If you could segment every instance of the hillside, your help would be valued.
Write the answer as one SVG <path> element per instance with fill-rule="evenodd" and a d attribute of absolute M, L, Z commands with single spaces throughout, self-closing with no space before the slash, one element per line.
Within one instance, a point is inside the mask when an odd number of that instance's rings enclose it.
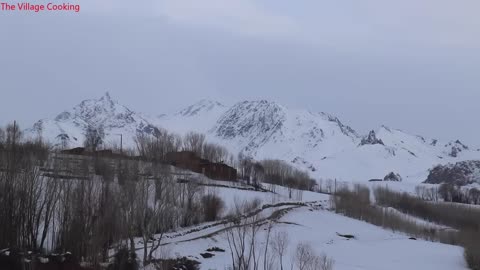
<path fill-rule="evenodd" d="M 284 269 L 290 269 L 290 264 L 295 264 L 294 257 L 298 243 L 307 244 L 313 246 L 315 252 L 324 253 L 334 261 L 334 270 L 366 269 L 373 270 L 390 269 L 394 270 L 411 269 L 430 269 L 434 270 L 451 269 L 468 269 L 463 261 L 462 248 L 423 240 L 411 240 L 407 234 L 397 233 L 360 221 L 336 214 L 329 210 L 329 195 L 321 194 L 304 191 L 300 197 L 293 201 L 289 200 L 284 189 L 277 187 L 277 194 L 226 188 L 215 189 L 216 194 L 228 203 L 229 209 L 239 202 L 257 200 L 269 207 L 260 207 L 265 210 L 258 212 L 258 220 L 262 220 L 257 237 L 257 249 L 264 249 L 268 231 L 268 224 L 272 224 L 271 239 L 278 233 L 287 234 L 288 240 L 283 261 Z M 216 222 L 183 229 L 165 236 L 164 247 L 155 252 L 155 256 L 172 257 L 186 257 L 200 262 L 200 269 L 227 269 L 231 264 L 230 249 L 226 229 L 234 224 Z M 355 235 L 355 239 L 347 240 L 336 233 L 350 233 Z M 270 250 L 273 264 L 278 267 L 279 260 L 274 251 Z M 214 256 L 210 258 L 203 258 L 200 254 L 210 253 Z M 212 248 L 218 248 L 225 251 L 206 252 Z M 142 245 L 138 245 L 140 256 Z M 427 222 L 418 219 L 419 224 L 423 222 Z M 283 214 L 277 216 L 278 211 Z"/>
<path fill-rule="evenodd" d="M 280 159 L 292 163 L 297 167 L 308 171 L 317 178 L 364 182 L 370 179 L 383 179 L 386 174 L 392 172 L 398 173 L 407 183 L 419 183 L 425 181 L 429 169 L 436 165 L 480 158 L 480 152 L 463 144 L 460 140 L 445 142 L 436 139 L 415 135 L 396 129 L 382 126 L 363 136 L 334 116 L 326 113 L 290 109 L 275 102 L 264 100 L 239 102 L 230 107 L 216 101 L 202 100 L 172 114 L 162 114 L 156 117 L 148 117 L 119 104 L 106 93 L 102 98 L 83 101 L 72 109 L 61 113 L 53 119 L 41 119 L 25 132 L 31 136 L 41 134 L 46 139 L 58 146 L 76 147 L 82 144 L 85 131 L 88 126 L 104 126 L 107 142 L 119 144 L 119 134 L 123 135 L 125 147 L 135 147 L 133 138 L 137 133 L 152 134 L 157 126 L 182 135 L 191 130 L 207 134 L 207 140 L 226 146 L 233 154 L 240 153 L 258 159 Z"/>

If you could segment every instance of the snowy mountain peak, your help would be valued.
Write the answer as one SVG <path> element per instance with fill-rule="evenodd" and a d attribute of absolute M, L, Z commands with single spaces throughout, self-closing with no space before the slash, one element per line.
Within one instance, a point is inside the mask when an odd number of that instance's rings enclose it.
<path fill-rule="evenodd" d="M 133 138 L 137 132 L 153 133 L 155 129 L 147 120 L 139 114 L 132 111 L 114 100 L 107 91 L 103 96 L 97 99 L 88 99 L 81 102 L 70 110 L 65 111 L 57 115 L 53 120 L 45 119 L 38 121 L 31 129 L 27 130 L 27 134 L 41 134 L 53 143 L 57 145 L 62 145 L 70 147 L 82 145 L 85 132 L 88 127 L 103 127 L 107 136 L 106 140 L 112 139 L 116 141 L 119 134 L 123 134 L 126 143 L 133 142 Z"/>
<path fill-rule="evenodd" d="M 464 151 L 469 149 L 469 147 L 463 144 L 460 140 L 457 140 L 455 141 L 450 142 L 444 146 L 448 149 L 448 155 L 452 157 L 457 157 L 460 152 Z"/>
<path fill-rule="evenodd" d="M 384 145 L 383 141 L 381 139 L 377 138 L 376 134 L 374 130 L 371 130 L 368 135 L 361 139 L 360 146 L 367 145 L 372 145 L 379 144 Z"/>
<path fill-rule="evenodd" d="M 75 106 L 70 114 L 70 118 L 74 120 L 77 124 L 87 126 L 103 126 L 107 128 L 112 127 L 120 128 L 126 125 L 131 124 L 139 120 L 144 120 L 138 115 L 137 115 L 132 111 L 113 100 L 107 91 L 100 99 L 90 99 L 82 101 L 79 105 Z M 64 112 L 63 115 L 67 115 Z"/>
<path fill-rule="evenodd" d="M 318 113 L 302 110 L 290 109 L 272 101 L 264 100 L 244 101 L 237 103 L 220 116 L 214 127 L 209 131 L 215 138 L 233 145 L 234 152 L 241 152 L 256 158 L 278 158 L 286 160 L 300 160 L 296 157 L 316 156 L 318 152 L 327 155 L 358 144 L 358 136 L 353 129 L 341 123 L 339 119 L 326 113 Z M 308 164 L 303 162 L 299 163 Z"/>
<path fill-rule="evenodd" d="M 463 150 L 467 150 L 470 148 L 464 144 L 459 140 L 457 138 L 457 140 L 449 142 L 449 143 L 445 145 L 445 147 L 449 147 L 452 146 L 457 147 Z"/>
<path fill-rule="evenodd" d="M 110 94 L 106 93 L 97 99 L 84 100 L 72 109 L 60 113 L 53 119 L 44 119 L 37 122 L 29 131 L 34 136 L 41 134 L 46 140 L 63 147 L 74 147 L 82 145 L 86 128 L 90 126 L 102 126 L 105 131 L 107 143 L 119 143 L 119 134 L 123 135 L 124 147 L 134 147 L 135 143 L 133 139 L 138 132 L 149 134 L 155 132 L 157 126 L 182 135 L 190 131 L 194 131 L 206 134 L 208 141 L 225 146 L 233 154 L 242 153 L 258 160 L 265 159 L 278 159 L 291 162 L 298 168 L 308 170 L 316 177 L 350 180 L 365 180 L 382 177 L 391 172 L 399 173 L 406 181 L 423 181 L 428 171 L 433 165 L 478 158 L 480 151 L 470 151 L 469 147 L 458 140 L 449 143 L 410 134 L 401 130 L 383 126 L 363 137 L 359 136 L 355 130 L 344 124 L 336 117 L 327 113 L 288 108 L 268 100 L 241 101 L 228 108 L 219 102 L 210 100 L 202 100 L 185 108 L 177 113 L 152 118 L 133 111 L 115 101 Z"/>
<path fill-rule="evenodd" d="M 107 102 L 108 102 L 113 105 L 113 101 L 111 97 L 109 92 L 107 90 L 102 97 L 99 99 Z"/>
<path fill-rule="evenodd" d="M 348 136 L 356 138 L 360 138 L 360 136 L 354 129 L 349 126 L 342 123 L 337 117 L 327 113 L 324 112 L 320 113 L 320 114 L 324 116 L 328 121 L 336 123 L 342 132 L 343 133 Z"/>
<path fill-rule="evenodd" d="M 208 112 L 218 109 L 222 109 L 222 111 L 225 107 L 223 104 L 217 101 L 203 99 L 183 109 L 176 114 L 176 115 L 185 116 L 195 116 L 201 114 L 199 113 Z"/>
<path fill-rule="evenodd" d="M 270 102 L 266 100 L 260 100 L 258 101 L 245 101 L 237 103 L 223 114 L 217 122 L 214 132 L 220 138 L 225 139 L 238 137 L 247 137 L 252 135 L 256 137 L 261 136 L 265 136 L 269 137 L 280 130 L 286 118 L 285 109 L 274 102 Z"/>

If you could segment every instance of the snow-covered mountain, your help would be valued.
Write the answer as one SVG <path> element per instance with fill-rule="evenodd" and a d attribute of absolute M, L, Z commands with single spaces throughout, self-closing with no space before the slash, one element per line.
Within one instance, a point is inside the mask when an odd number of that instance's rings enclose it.
<path fill-rule="evenodd" d="M 323 113 L 316 113 L 300 110 L 291 110 L 274 102 L 262 101 L 246 101 L 237 103 L 219 117 L 215 125 L 209 130 L 209 134 L 225 143 L 231 144 L 237 151 L 260 159 L 267 158 L 280 158 L 293 161 L 296 157 L 298 161 L 321 152 L 324 155 L 329 155 L 356 144 L 359 137 L 353 129 L 341 123 L 336 117 Z"/>
<path fill-rule="evenodd" d="M 472 151 L 461 147 L 462 143 L 459 141 L 445 143 L 435 139 L 428 139 L 421 136 L 413 135 L 407 133 L 400 130 L 383 126 L 375 131 L 371 131 L 368 135 L 363 138 L 358 146 L 330 155 L 316 164 L 323 177 L 347 180 L 362 181 L 382 178 L 390 172 L 400 173 L 404 181 L 419 183 L 427 178 L 429 169 L 438 164 L 444 164 L 463 160 L 474 159 L 480 159 L 480 152 L 476 151 Z M 462 149 L 460 152 L 458 148 Z"/>
<path fill-rule="evenodd" d="M 204 99 L 181 110 L 172 114 L 162 114 L 154 121 L 157 125 L 172 131 L 182 134 L 191 131 L 195 131 L 207 134 L 209 129 L 214 126 L 218 119 L 228 108 L 219 102 Z"/>
<path fill-rule="evenodd" d="M 131 110 L 113 100 L 108 93 L 96 100 L 85 100 L 71 110 L 63 112 L 53 119 L 39 120 L 27 133 L 32 135 L 41 133 L 44 137 L 58 145 L 67 141 L 69 147 L 82 145 L 85 131 L 88 126 L 103 126 L 109 142 L 118 142 L 119 138 L 118 134 L 123 134 L 125 146 L 134 146 L 133 138 L 137 132 L 152 133 L 157 126 L 182 134 L 191 131 L 205 133 L 209 141 L 224 145 L 233 153 L 242 153 L 257 159 L 271 158 L 285 160 L 300 168 L 310 171 L 313 176 L 320 178 L 334 178 L 346 181 L 364 181 L 382 178 L 390 172 L 398 173 L 405 181 L 420 183 L 426 179 L 429 169 L 438 164 L 474 159 L 480 159 L 480 151 L 473 150 L 459 141 L 444 142 L 434 139 L 429 139 L 384 126 L 370 132 L 364 136 L 360 136 L 354 129 L 343 123 L 336 117 L 326 113 L 303 110 L 293 110 L 274 102 L 265 100 L 239 102 L 231 106 L 226 106 L 216 101 L 203 100 L 171 114 L 163 114 L 157 117 L 147 117 Z"/>
<path fill-rule="evenodd" d="M 120 134 L 123 134 L 123 141 L 125 145 L 134 146 L 133 138 L 137 132 L 152 134 L 154 130 L 154 126 L 139 113 L 134 112 L 112 99 L 107 91 L 101 98 L 85 100 L 70 110 L 65 111 L 59 114 L 53 119 L 43 119 L 36 122 L 32 128 L 26 130 L 26 135 L 35 136 L 40 133 L 43 138 L 58 146 L 63 145 L 67 147 L 77 147 L 83 144 L 86 129 L 90 126 L 95 128 L 99 127 L 103 127 L 106 137 L 105 141 L 109 143 L 120 143 Z"/>

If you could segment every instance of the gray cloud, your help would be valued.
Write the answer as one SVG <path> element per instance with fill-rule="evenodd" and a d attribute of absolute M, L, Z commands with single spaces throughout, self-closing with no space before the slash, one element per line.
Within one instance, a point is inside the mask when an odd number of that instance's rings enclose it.
<path fill-rule="evenodd" d="M 142 5 L 133 5 L 131 1 L 102 1 L 84 0 L 81 14 L 0 14 L 0 35 L 0 76 L 2 97 L 0 101 L 0 124 L 16 118 L 27 125 L 40 118 L 50 117 L 86 98 L 96 97 L 108 90 L 118 100 L 133 109 L 151 114 L 165 113 L 205 97 L 231 103 L 243 99 L 269 98 L 291 107 L 331 112 L 363 132 L 383 124 L 404 129 L 411 132 L 444 139 L 463 138 L 470 143 L 477 143 L 480 133 L 477 123 L 480 96 L 478 71 L 480 67 L 479 40 L 480 20 L 475 13 L 480 6 L 476 1 L 464 1 L 460 4 L 442 0 L 388 2 L 347 0 L 339 2 L 243 1 L 236 0 L 228 4 L 220 0 L 192 1 L 144 1 Z"/>

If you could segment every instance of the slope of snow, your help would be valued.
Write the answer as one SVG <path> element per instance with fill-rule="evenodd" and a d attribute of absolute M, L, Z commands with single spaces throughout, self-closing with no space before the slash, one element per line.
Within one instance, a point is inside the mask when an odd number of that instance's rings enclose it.
<path fill-rule="evenodd" d="M 190 131 L 194 131 L 206 134 L 211 127 L 214 126 L 220 115 L 222 115 L 228 108 L 219 102 L 210 100 L 202 100 L 171 115 L 164 114 L 154 120 L 155 124 L 168 130 L 176 132 L 182 135 Z"/>
<path fill-rule="evenodd" d="M 290 269 L 298 243 L 306 243 L 311 245 L 317 254 L 325 253 L 335 261 L 334 270 L 341 270 L 359 269 L 364 270 L 381 270 L 385 269 L 400 270 L 407 269 L 448 270 L 452 269 L 467 270 L 461 247 L 420 240 L 410 240 L 408 235 L 397 233 L 360 221 L 343 216 L 327 210 L 329 206 L 329 195 L 310 192 L 304 192 L 302 198 L 297 200 L 288 199 L 288 190 L 277 186 L 275 189 L 278 206 L 262 207 L 259 216 L 260 220 L 270 220 L 272 227 L 272 236 L 277 232 L 286 232 L 290 240 L 284 258 L 284 269 Z M 224 231 L 235 224 L 218 221 L 202 224 L 166 234 L 162 240 L 163 246 L 153 254 L 157 258 L 166 258 L 187 257 L 201 262 L 200 269 L 228 269 L 231 264 L 231 258 L 227 236 Z M 214 192 L 230 205 L 235 200 L 243 200 L 251 202 L 254 198 L 258 198 L 262 205 L 271 204 L 272 197 L 271 193 L 248 190 L 239 190 L 231 188 L 219 188 Z M 257 251 L 264 248 L 266 240 L 267 227 L 264 222 L 256 237 Z M 398 213 L 408 219 L 413 219 L 427 227 L 440 228 L 445 227 L 400 213 Z M 203 258 L 200 254 L 213 247 L 219 247 L 226 252 L 210 252 L 215 255 L 211 258 Z M 270 219 L 277 210 L 284 210 L 284 214 L 278 219 Z M 137 255 L 142 258 L 142 244 L 138 238 Z M 336 233 L 354 235 L 355 239 L 347 240 Z M 305 202 L 304 206 L 294 205 L 297 201 Z"/>
<path fill-rule="evenodd" d="M 290 211 L 275 224 L 272 230 L 272 234 L 279 231 L 287 232 L 289 239 L 289 244 L 285 254 L 284 263 L 285 269 L 290 269 L 297 244 L 302 243 L 309 243 L 318 254 L 325 253 L 335 261 L 334 270 L 340 270 L 362 269 L 374 270 L 393 269 L 391 270 L 417 269 L 434 270 L 467 269 L 463 257 L 463 248 L 420 240 L 409 240 L 407 235 L 396 233 L 359 221 L 352 219 L 324 210 L 313 210 L 306 207 L 299 207 Z M 157 255 L 159 256 L 172 257 L 186 256 L 201 261 L 200 269 L 227 269 L 231 264 L 230 252 L 226 234 L 221 232 L 215 235 L 216 229 L 211 228 L 203 235 L 200 231 L 188 241 L 173 241 L 165 246 Z M 215 256 L 206 260 L 199 255 L 211 247 L 219 247 L 226 250 L 226 252 L 213 252 Z M 266 230 L 260 230 L 258 237 L 258 248 L 264 247 L 266 238 Z M 357 239 L 349 240 L 338 237 L 337 233 L 354 234 Z"/>

